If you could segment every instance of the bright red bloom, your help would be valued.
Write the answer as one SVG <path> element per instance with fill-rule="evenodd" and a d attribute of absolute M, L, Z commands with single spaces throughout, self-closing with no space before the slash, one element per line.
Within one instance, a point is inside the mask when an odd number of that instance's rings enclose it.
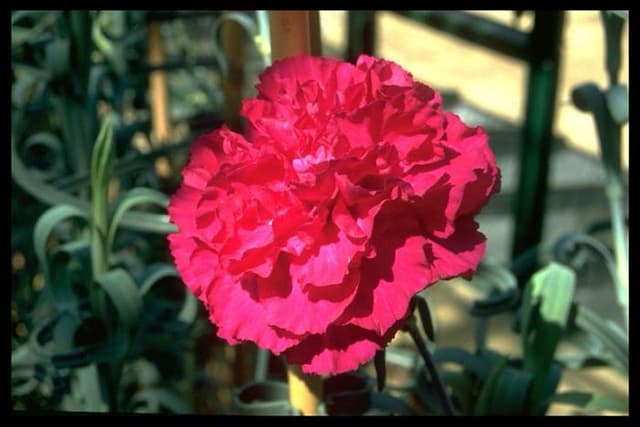
<path fill-rule="evenodd" d="M 208 308 L 211 321 L 218 326 L 218 335 L 232 344 L 250 340 L 276 354 L 284 353 L 290 363 L 299 364 L 306 373 L 339 373 L 355 369 L 388 343 L 403 323 L 412 296 L 439 280 L 460 276 L 470 278 L 484 254 L 485 238 L 473 218 L 499 188 L 499 172 L 483 129 L 467 127 L 456 115 L 442 111 L 440 94 L 415 80 L 395 63 L 362 55 L 356 65 L 329 58 L 298 56 L 277 61 L 261 75 L 257 98 L 243 101 L 242 113 L 248 120 L 248 140 L 224 127 L 197 140 L 183 173 L 184 181 L 169 205 L 169 215 L 180 231 L 169 236 L 171 250 L 186 285 Z"/>

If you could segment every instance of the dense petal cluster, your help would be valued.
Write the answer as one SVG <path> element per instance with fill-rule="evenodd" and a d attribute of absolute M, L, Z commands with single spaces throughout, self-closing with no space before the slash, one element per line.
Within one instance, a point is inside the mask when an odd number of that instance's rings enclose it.
<path fill-rule="evenodd" d="M 220 336 L 232 344 L 249 340 L 300 365 L 306 373 L 340 373 L 358 368 L 389 342 L 402 325 L 412 296 L 439 280 L 458 276 L 471 277 L 482 257 L 486 240 L 473 218 L 499 188 L 499 172 L 485 132 L 479 127 L 468 127 L 457 116 L 442 110 L 440 93 L 419 82 L 395 63 L 362 55 L 355 65 L 335 59 L 302 55 L 277 61 L 260 76 L 257 97 L 243 101 L 242 113 L 248 121 L 247 138 L 224 127 L 196 140 L 189 162 L 183 171 L 183 183 L 170 202 L 169 215 L 180 231 L 169 236 L 171 252 L 187 287 L 205 304 Z"/>

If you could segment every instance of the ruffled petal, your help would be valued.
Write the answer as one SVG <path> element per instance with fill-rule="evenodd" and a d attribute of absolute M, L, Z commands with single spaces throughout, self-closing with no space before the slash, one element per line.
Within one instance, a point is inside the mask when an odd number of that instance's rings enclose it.
<path fill-rule="evenodd" d="M 312 335 L 304 339 L 297 345 L 284 352 L 288 362 L 292 364 L 300 364 L 304 373 L 320 375 L 329 374 L 338 374 L 354 370 L 371 360 L 377 351 L 388 344 L 402 326 L 401 320 L 380 336 L 371 331 L 353 325 L 335 326 L 331 325 L 325 334 Z"/>

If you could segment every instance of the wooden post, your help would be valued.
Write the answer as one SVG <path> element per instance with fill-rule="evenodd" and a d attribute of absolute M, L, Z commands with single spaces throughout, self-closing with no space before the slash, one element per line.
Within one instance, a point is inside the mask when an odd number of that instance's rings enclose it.
<path fill-rule="evenodd" d="M 320 18 L 319 11 L 313 10 L 308 12 L 309 31 L 310 43 L 310 51 L 311 55 L 320 56 L 322 55 L 322 44 L 320 26 Z"/>
<path fill-rule="evenodd" d="M 319 16 L 317 11 L 270 11 L 269 15 L 272 61 L 298 54 L 306 54 L 321 55 Z M 322 399 L 322 377 L 304 374 L 298 365 L 288 365 L 289 399 L 292 407 L 300 410 L 303 415 L 317 415 L 317 408 Z"/>
<path fill-rule="evenodd" d="M 224 121 L 231 129 L 237 132 L 242 132 L 242 119 L 239 113 L 240 109 L 245 81 L 245 36 L 243 28 L 237 21 L 227 20 L 222 23 L 221 32 L 222 49 L 228 64 L 228 73 L 224 78 L 223 86 L 224 106 Z"/>
<path fill-rule="evenodd" d="M 169 102 L 168 97 L 166 72 L 158 70 L 150 72 L 149 81 L 149 85 L 151 97 L 152 129 L 152 143 L 162 143 L 169 138 L 170 133 L 169 114 Z M 148 29 L 148 61 L 151 66 L 164 64 L 165 60 L 165 56 L 164 45 L 160 31 L 160 24 L 155 21 L 150 21 Z"/>
<path fill-rule="evenodd" d="M 304 374 L 298 365 L 289 365 L 287 368 L 288 372 L 289 392 L 289 400 L 292 407 L 301 411 L 303 415 L 317 415 L 317 408 L 323 397 L 323 379 L 319 376 Z"/>
<path fill-rule="evenodd" d="M 269 11 L 269 17 L 272 61 L 297 54 L 311 54 L 308 11 Z"/>

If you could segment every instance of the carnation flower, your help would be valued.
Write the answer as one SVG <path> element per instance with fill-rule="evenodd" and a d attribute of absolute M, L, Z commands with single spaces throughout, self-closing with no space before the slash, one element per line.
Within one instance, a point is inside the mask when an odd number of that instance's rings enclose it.
<path fill-rule="evenodd" d="M 183 182 L 169 204 L 169 215 L 180 231 L 169 236 L 171 252 L 186 285 L 205 305 L 220 337 L 232 344 L 249 340 L 277 355 L 284 354 L 289 363 L 300 364 L 305 373 L 335 374 L 353 370 L 370 359 L 392 339 L 407 315 L 411 297 L 441 279 L 472 276 L 483 255 L 486 241 L 473 218 L 499 188 L 499 172 L 484 129 L 465 125 L 456 115 L 442 110 L 440 94 L 392 62 L 362 55 L 355 65 L 335 59 L 302 55 L 277 61 L 261 74 L 257 97 L 243 101 L 241 112 L 248 121 L 247 139 L 225 127 L 200 137 L 193 146 L 190 159 L 183 171 Z"/>

